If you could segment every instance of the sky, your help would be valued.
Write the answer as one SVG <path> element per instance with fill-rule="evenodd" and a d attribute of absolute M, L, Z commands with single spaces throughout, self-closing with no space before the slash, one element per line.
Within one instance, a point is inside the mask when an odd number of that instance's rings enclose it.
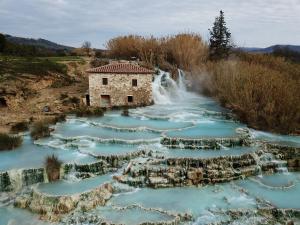
<path fill-rule="evenodd" d="M 200 34 L 207 41 L 209 36 L 208 30 L 212 25 L 220 10 L 224 11 L 228 27 L 232 34 L 232 39 L 237 46 L 244 47 L 265 47 L 275 44 L 291 44 L 300 45 L 300 0 L 0 0 L 0 32 L 21 37 L 42 38 L 69 46 L 80 47 L 84 41 L 90 41 L 93 47 L 104 48 L 107 41 L 115 36 L 129 34 L 162 36 L 184 32 L 195 32 Z"/>

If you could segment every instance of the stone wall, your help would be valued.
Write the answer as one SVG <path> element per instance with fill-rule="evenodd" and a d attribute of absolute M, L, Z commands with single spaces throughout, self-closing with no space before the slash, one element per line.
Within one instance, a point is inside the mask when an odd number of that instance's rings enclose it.
<path fill-rule="evenodd" d="M 97 106 L 102 107 L 101 102 L 101 95 L 110 95 L 111 106 L 134 106 L 149 105 L 153 102 L 152 95 L 152 80 L 153 76 L 150 74 L 89 74 L 89 86 L 90 102 L 91 106 Z M 102 85 L 102 78 L 108 78 L 108 85 Z M 137 79 L 137 87 L 132 87 L 132 79 Z M 133 96 L 133 103 L 128 103 L 127 96 Z"/>

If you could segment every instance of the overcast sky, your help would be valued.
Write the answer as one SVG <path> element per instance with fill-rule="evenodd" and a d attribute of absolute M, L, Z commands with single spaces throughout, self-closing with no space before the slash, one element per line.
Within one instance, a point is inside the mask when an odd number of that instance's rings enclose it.
<path fill-rule="evenodd" d="M 63 44 L 77 47 L 81 45 L 84 40 L 90 41 L 94 47 L 102 48 L 108 39 L 117 35 L 130 34 L 152 35 L 159 36 L 187 31 L 200 33 L 204 38 L 208 40 L 208 30 L 221 9 L 225 11 L 225 16 L 233 37 L 234 42 L 239 46 L 246 47 L 264 47 L 275 44 L 300 44 L 300 0 L 0 0 L 0 32 L 23 37 L 42 38 Z"/>

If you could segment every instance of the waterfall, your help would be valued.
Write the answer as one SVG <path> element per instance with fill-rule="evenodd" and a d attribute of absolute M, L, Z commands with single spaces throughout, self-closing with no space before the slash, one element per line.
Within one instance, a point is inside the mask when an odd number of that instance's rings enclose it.
<path fill-rule="evenodd" d="M 153 97 L 155 104 L 162 105 L 166 105 L 176 103 L 176 102 L 184 100 L 188 93 L 186 89 L 186 82 L 184 73 L 182 70 L 178 70 L 178 78 L 177 82 L 172 79 L 170 75 L 170 73 L 160 70 L 158 75 L 155 78 L 152 84 L 153 96 Z"/>

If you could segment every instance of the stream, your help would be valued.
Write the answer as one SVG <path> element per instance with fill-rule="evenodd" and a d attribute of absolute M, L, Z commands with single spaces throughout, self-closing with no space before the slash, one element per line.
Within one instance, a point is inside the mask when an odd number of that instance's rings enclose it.
<path fill-rule="evenodd" d="M 188 82 L 180 70 L 177 82 L 171 79 L 168 73 L 161 71 L 153 83 L 153 95 L 155 104 L 151 106 L 129 110 L 129 117 L 121 116 L 121 111 L 107 111 L 103 117 L 95 118 L 78 118 L 74 116 L 69 116 L 66 122 L 56 124 L 51 136 L 34 142 L 28 134 L 24 134 L 23 145 L 13 151 L 6 151 L 0 152 L 0 170 L 2 174 L 7 173 L 11 180 L 11 185 L 15 185 L 12 192 L 0 191 L 0 225 L 58 224 L 98 224 L 102 221 L 113 224 L 125 224 L 129 225 L 148 224 L 255 224 L 266 222 L 266 218 L 255 212 L 264 207 L 274 207 L 280 209 L 291 209 L 300 210 L 300 172 L 288 171 L 285 160 L 276 160 L 272 154 L 268 155 L 264 154 L 257 157 L 257 170 L 261 170 L 261 166 L 265 161 L 279 164 L 277 173 L 266 173 L 258 172 L 256 176 L 251 176 L 226 182 L 206 185 L 191 185 L 161 188 L 152 188 L 146 185 L 132 185 L 127 182 L 119 182 L 113 177 L 122 175 L 124 170 L 131 164 L 141 167 L 157 160 L 178 159 L 203 159 L 207 160 L 223 157 L 239 157 L 247 154 L 254 155 L 261 147 L 260 143 L 280 144 L 299 149 L 300 145 L 300 137 L 280 135 L 248 129 L 246 125 L 236 121 L 229 111 L 221 107 L 212 99 L 187 91 Z M 28 210 L 14 207 L 15 198 L 29 194 L 31 187 L 43 194 L 51 196 L 73 196 L 90 191 L 106 183 L 111 183 L 114 191 L 110 199 L 103 205 L 99 205 L 85 212 L 78 210 L 63 215 L 61 220 L 49 222 L 40 219 L 39 215 Z M 111 162 L 112 170 L 109 165 L 107 170 L 91 174 L 78 175 L 81 171 L 75 167 L 67 173 L 62 171 L 62 179 L 54 183 L 29 181 L 22 178 L 22 170 L 43 168 L 45 156 L 54 154 L 65 164 L 83 166 L 87 164 L 94 164 L 110 156 L 126 158 L 126 154 L 132 157 L 116 162 Z M 187 148 L 181 143 L 177 146 L 170 147 L 161 143 L 162 138 L 190 140 L 234 138 L 239 135 L 238 130 L 247 129 L 252 144 L 247 146 L 230 146 L 219 144 L 217 149 L 203 146 L 196 148 Z M 234 218 L 226 212 L 230 210 L 249 211 L 247 215 L 241 214 L 238 218 Z M 292 215 L 295 224 L 299 224 L 300 219 Z M 162 163 L 160 167 L 169 167 Z"/>

